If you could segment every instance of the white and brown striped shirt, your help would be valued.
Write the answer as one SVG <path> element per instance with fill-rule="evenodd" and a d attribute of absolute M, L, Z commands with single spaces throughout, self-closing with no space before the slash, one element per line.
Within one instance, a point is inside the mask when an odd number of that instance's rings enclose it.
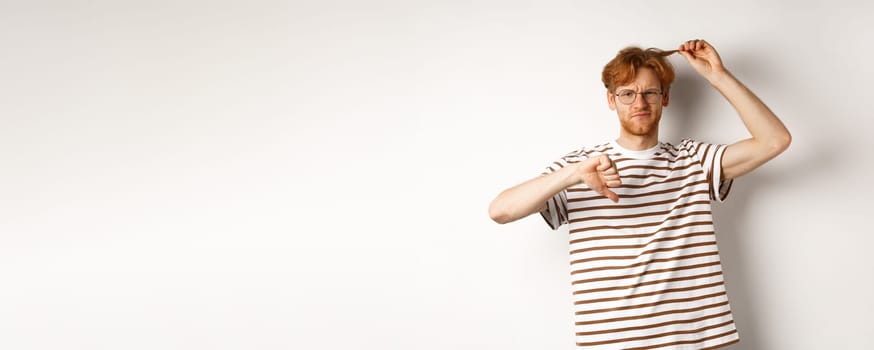
<path fill-rule="evenodd" d="M 602 154 L 608 154 L 614 161 L 623 185 L 611 189 L 621 198 L 617 204 L 596 193 L 582 183 L 563 190 L 548 200 L 548 208 L 540 213 L 553 230 L 569 223 L 570 258 L 577 347 L 589 349 L 711 349 L 737 342 L 739 337 L 734 324 L 725 289 L 712 220 L 711 201 L 724 201 L 733 181 L 722 179 L 721 158 L 726 146 L 709 144 L 686 139 L 676 146 L 664 142 L 645 151 L 629 151 L 612 142 L 571 152 L 547 168 L 544 175 L 572 163 Z"/>

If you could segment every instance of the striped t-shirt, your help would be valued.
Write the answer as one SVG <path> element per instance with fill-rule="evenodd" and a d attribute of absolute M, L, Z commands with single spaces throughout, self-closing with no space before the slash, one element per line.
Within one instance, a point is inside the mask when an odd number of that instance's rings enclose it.
<path fill-rule="evenodd" d="M 605 153 L 614 161 L 622 182 L 621 186 L 610 189 L 620 197 L 618 204 L 596 193 L 583 183 L 569 187 L 553 196 L 541 214 L 553 230 L 569 223 L 570 258 L 577 347 L 589 349 L 707 349 L 722 347 L 739 341 L 726 294 L 711 213 L 711 201 L 724 201 L 733 182 L 722 178 L 721 159 L 726 147 L 684 139 L 678 146 L 663 142 L 648 150 L 634 151 L 624 149 L 614 141 L 572 152 L 547 167 L 545 175 L 573 163 Z"/>

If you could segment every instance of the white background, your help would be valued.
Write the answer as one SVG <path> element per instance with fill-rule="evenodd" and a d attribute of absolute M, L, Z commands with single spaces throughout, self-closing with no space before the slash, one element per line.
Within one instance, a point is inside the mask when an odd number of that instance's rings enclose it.
<path fill-rule="evenodd" d="M 714 208 L 730 301 L 742 339 L 739 349 L 874 349 L 871 215 L 872 123 L 872 6 L 858 1 L 802 2 L 702 1 L 313 1 L 309 2 L 153 1 L 5 1 L 0 9 L 0 349 L 573 349 L 573 336 L 566 229 L 551 232 L 537 215 L 503 226 L 490 222 L 486 206 L 501 190 L 539 174 L 545 165 L 579 146 L 606 141 L 619 135 L 615 114 L 608 109 L 600 76 L 602 66 L 627 44 L 673 49 L 686 39 L 703 38 L 714 44 L 728 67 L 782 118 L 795 138 L 788 152 L 756 171 L 737 180 L 727 202 Z M 678 56 L 673 57 L 679 75 L 663 119 L 662 140 L 674 142 L 686 137 L 727 144 L 748 136 L 731 107 Z"/>

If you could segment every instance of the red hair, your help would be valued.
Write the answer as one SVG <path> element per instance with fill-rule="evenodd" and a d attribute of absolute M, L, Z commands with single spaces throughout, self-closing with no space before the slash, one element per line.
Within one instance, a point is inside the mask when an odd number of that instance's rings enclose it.
<path fill-rule="evenodd" d="M 645 50 L 638 47 L 626 47 L 619 52 L 604 68 L 602 72 L 602 81 L 607 89 L 611 92 L 615 92 L 616 87 L 630 83 L 634 79 L 637 70 L 643 67 L 651 68 L 656 74 L 660 82 L 663 92 L 668 90 L 675 77 L 673 67 L 666 57 L 676 51 L 664 51 L 654 48 L 649 48 Z"/>

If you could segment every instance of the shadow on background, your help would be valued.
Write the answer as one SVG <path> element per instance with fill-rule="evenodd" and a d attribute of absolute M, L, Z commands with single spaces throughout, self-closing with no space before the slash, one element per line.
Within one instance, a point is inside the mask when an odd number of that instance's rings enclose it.
<path fill-rule="evenodd" d="M 756 267 L 749 263 L 751 261 L 745 253 L 744 247 L 749 236 L 743 234 L 753 225 L 749 221 L 746 210 L 754 199 L 755 195 L 768 186 L 767 181 L 754 172 L 736 180 L 726 202 L 721 204 L 714 204 L 713 209 L 717 238 L 726 286 L 733 315 L 742 341 L 731 349 L 744 349 L 748 350 L 765 349 L 766 345 L 761 335 L 769 327 L 760 323 L 756 310 L 760 309 L 752 276 L 758 272 Z"/>
<path fill-rule="evenodd" d="M 756 312 L 758 308 L 754 286 L 750 278 L 756 271 L 755 266 L 750 266 L 743 250 L 745 236 L 741 232 L 747 232 L 750 224 L 746 218 L 746 209 L 759 189 L 767 185 L 753 172 L 736 181 L 730 192 L 726 204 L 714 203 L 713 208 L 718 244 L 731 308 L 741 339 L 741 343 L 725 348 L 735 350 L 747 350 L 764 349 L 765 345 L 760 335 L 765 325 L 760 324 Z M 708 127 L 701 124 L 702 116 L 709 112 L 706 109 L 707 102 L 703 101 L 706 89 L 713 89 L 705 80 L 694 72 L 689 70 L 678 70 L 675 82 L 671 90 L 671 99 L 668 109 L 672 126 L 663 132 L 663 140 L 678 141 L 687 137 L 695 137 L 696 131 Z"/>
<path fill-rule="evenodd" d="M 674 82 L 669 92 L 670 96 L 669 105 L 664 110 L 661 124 L 664 128 L 660 128 L 660 140 L 668 142 L 678 144 L 681 139 L 694 136 L 694 131 L 706 126 L 699 125 L 702 118 L 698 117 L 708 112 L 702 100 L 706 95 L 706 89 L 712 89 L 706 81 L 694 72 L 686 70 L 677 70 Z"/>
<path fill-rule="evenodd" d="M 792 164 L 781 160 L 783 166 L 779 168 L 764 166 L 736 180 L 725 203 L 713 203 L 714 223 L 731 307 L 741 339 L 740 343 L 725 349 L 738 350 L 757 350 L 769 348 L 767 331 L 772 328 L 762 322 L 757 312 L 762 306 L 754 277 L 762 271 L 754 264 L 745 248 L 756 243 L 752 232 L 758 232 L 756 223 L 749 217 L 749 210 L 759 195 L 767 196 L 771 187 L 786 183 L 788 179 L 794 179 L 793 183 L 812 181 L 818 176 L 824 176 L 823 171 L 835 165 L 835 160 L 827 155 L 837 152 L 836 142 L 827 136 L 817 136 L 818 139 L 805 139 L 803 148 L 811 152 L 799 157 L 796 153 Z M 695 137 L 696 131 L 708 128 L 699 116 L 708 115 L 706 96 L 712 92 L 717 93 L 708 82 L 691 70 L 678 69 L 668 109 L 672 125 L 662 133 L 662 140 L 672 141 L 687 137 Z M 779 85 L 791 84 L 791 79 L 779 76 L 751 56 L 740 55 L 733 57 L 730 68 L 737 75 L 756 77 L 758 82 L 772 81 Z M 811 102 L 808 112 L 825 115 L 822 107 Z M 804 90 L 791 92 L 795 98 L 804 99 Z M 812 158 L 823 163 L 812 169 L 809 165 Z M 675 67 L 687 62 L 674 61 Z M 792 143 L 797 145 L 799 141 L 796 136 Z M 779 111 L 774 112 L 785 121 Z M 793 132 L 793 127 L 787 123 L 787 127 Z M 794 90 L 790 86 L 785 91 Z M 736 115 L 737 123 L 742 123 Z M 788 152 L 794 151 L 791 146 Z"/>
<path fill-rule="evenodd" d="M 766 346 L 761 334 L 767 327 L 759 323 L 759 318 L 756 312 L 758 308 L 756 293 L 751 277 L 756 271 L 756 267 L 749 264 L 750 260 L 744 254 L 744 233 L 750 227 L 745 210 L 757 192 L 768 184 L 760 176 L 753 172 L 736 181 L 736 185 L 732 187 L 726 203 L 714 203 L 713 208 L 717 237 L 731 309 L 741 338 L 741 343 L 725 348 L 735 350 L 749 350 L 764 349 Z M 670 93 L 671 97 L 667 112 L 669 127 L 661 132 L 662 140 L 673 142 L 689 137 L 695 138 L 698 131 L 707 128 L 705 116 L 712 112 L 708 107 L 707 95 L 715 91 L 706 80 L 690 69 L 677 69 L 677 74 Z M 672 60 L 676 67 L 687 64 L 681 56 L 681 60 Z"/>
<path fill-rule="evenodd" d="M 713 204 L 714 224 L 716 228 L 718 245 L 731 307 L 741 338 L 741 343 L 728 349 L 756 350 L 773 348 L 769 345 L 767 331 L 774 328 L 761 322 L 756 311 L 763 307 L 754 276 L 760 275 L 762 270 L 750 262 L 763 259 L 751 259 L 745 248 L 756 244 L 757 223 L 749 217 L 749 211 L 759 196 L 769 196 L 774 186 L 787 186 L 810 182 L 835 166 L 836 161 L 826 155 L 837 152 L 827 139 L 809 140 L 804 141 L 809 145 L 818 145 L 815 152 L 797 158 L 791 163 L 785 163 L 779 168 L 764 166 L 735 180 L 726 202 Z M 819 171 L 809 166 L 811 158 L 823 163 Z M 791 146 L 787 152 L 793 151 Z"/>

